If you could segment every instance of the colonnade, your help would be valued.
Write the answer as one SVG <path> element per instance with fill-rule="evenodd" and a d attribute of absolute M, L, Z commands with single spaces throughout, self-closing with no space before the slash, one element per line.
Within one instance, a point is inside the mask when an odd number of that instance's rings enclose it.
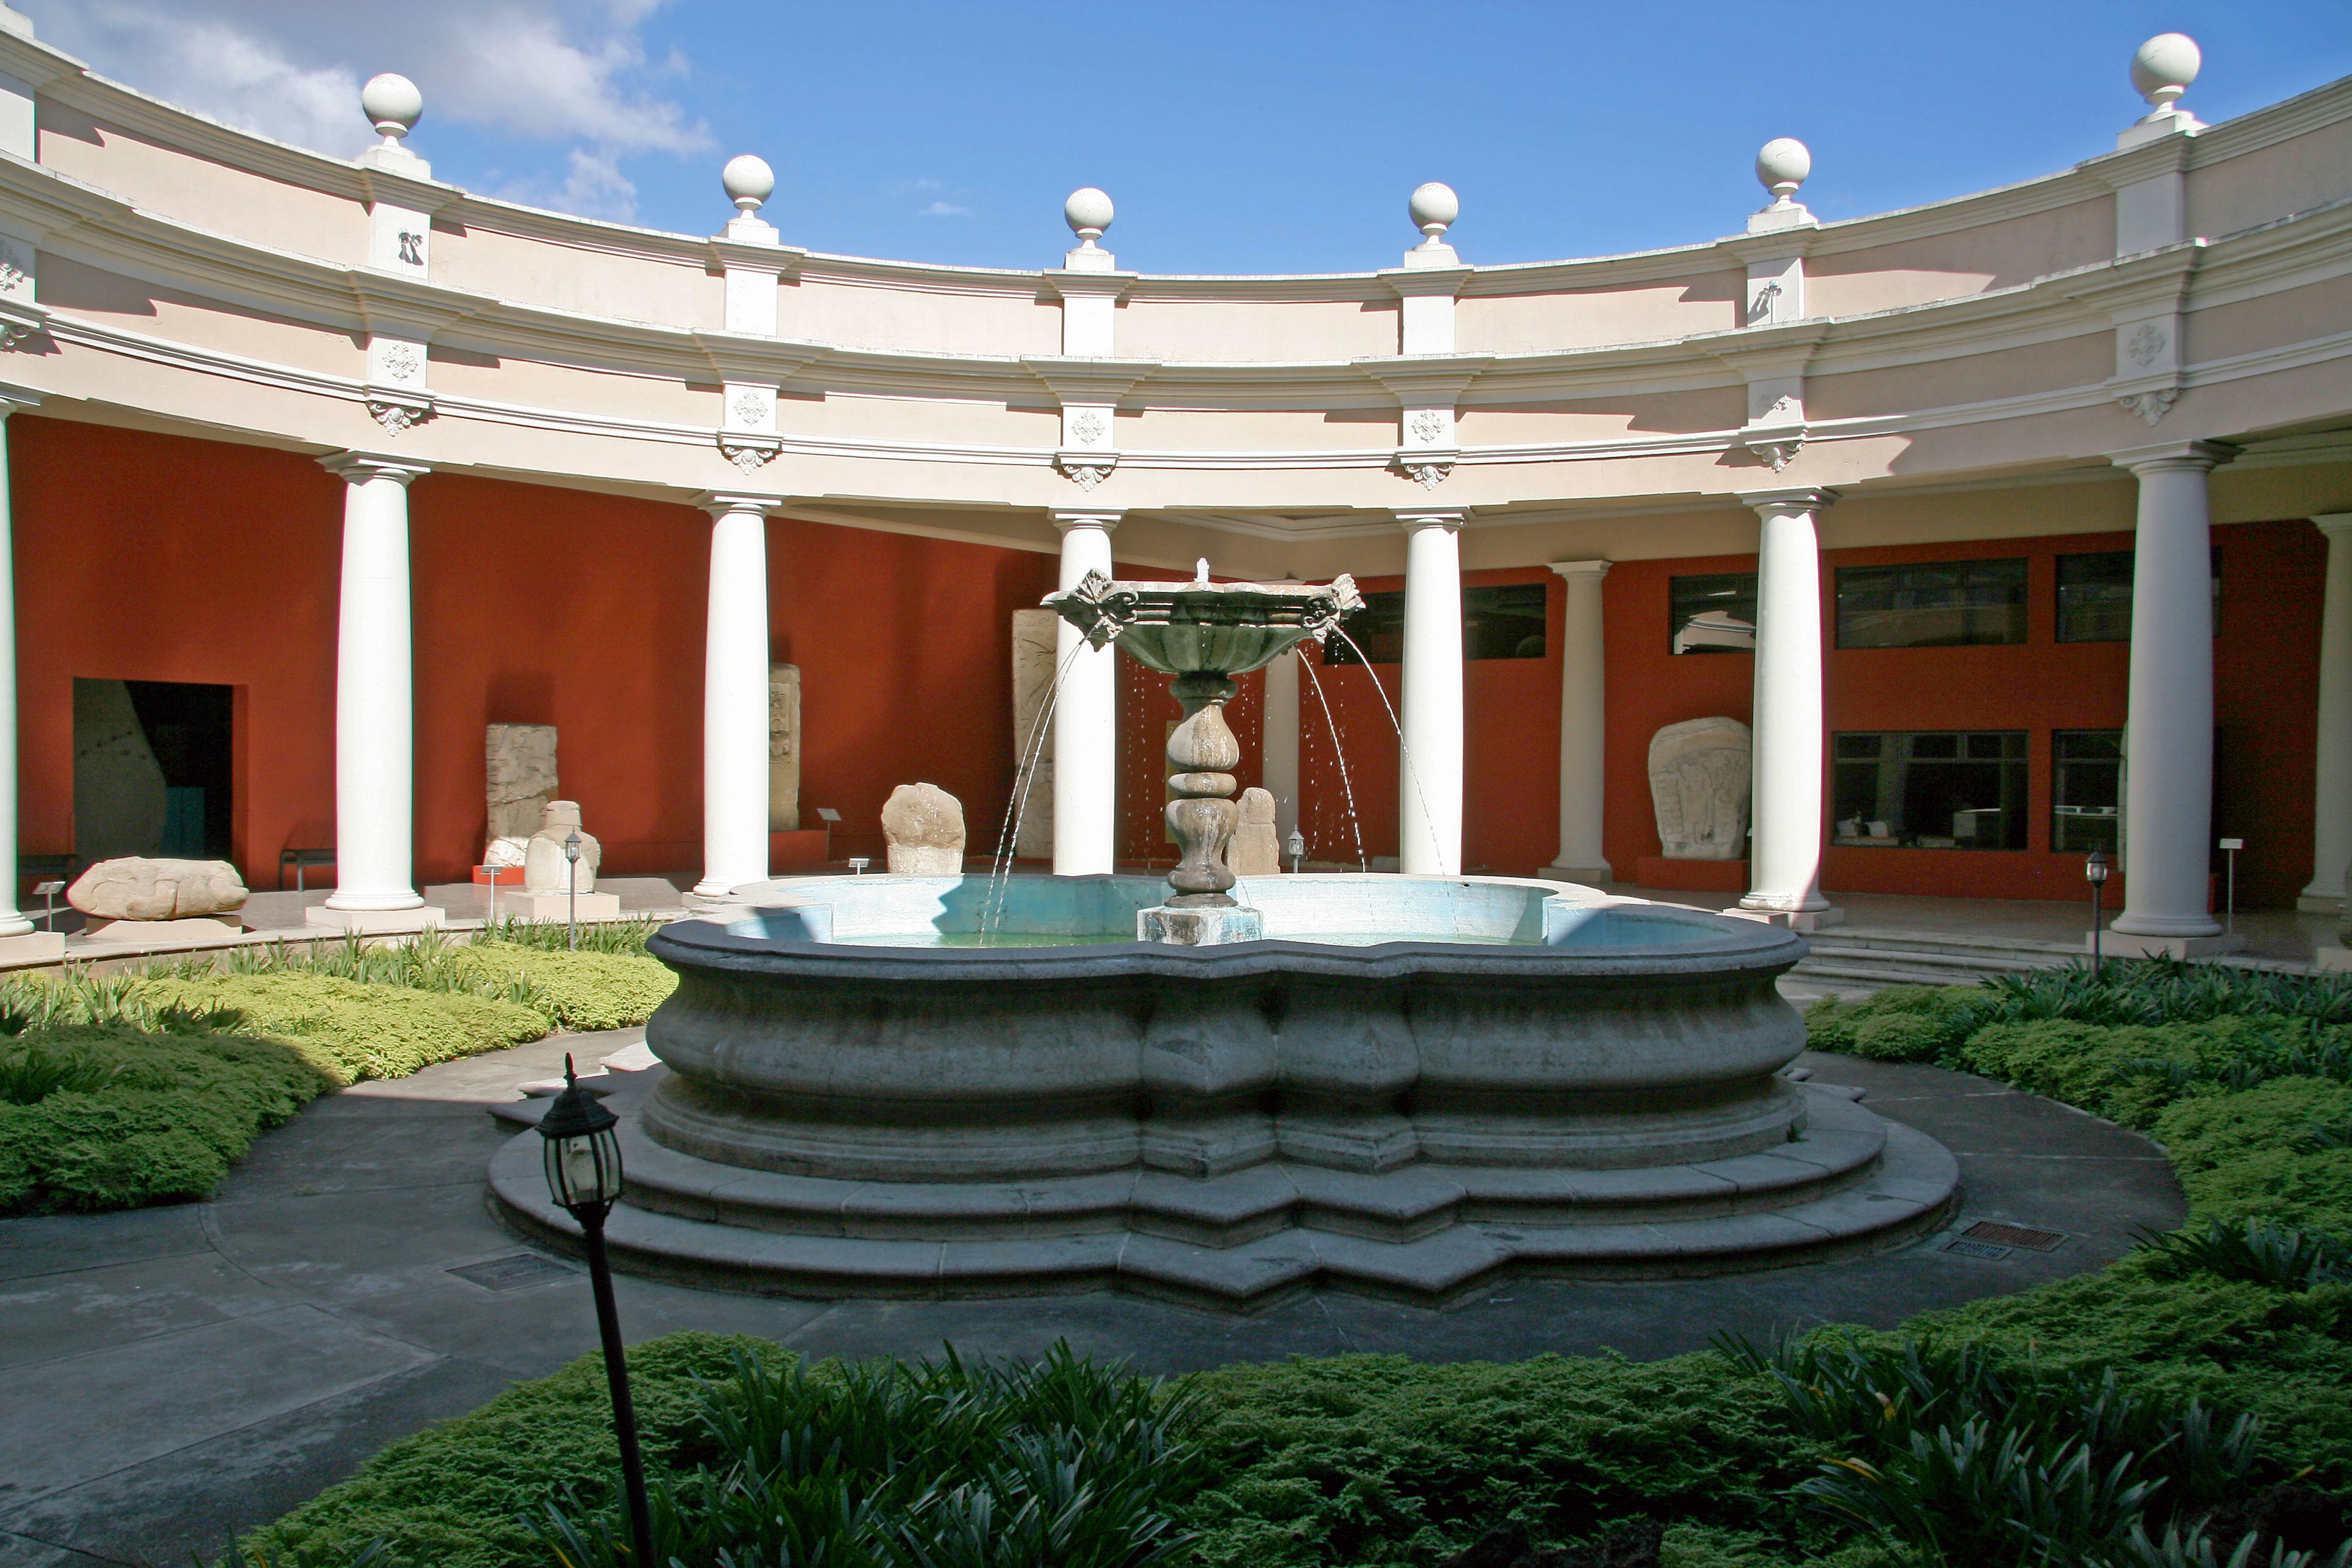
<path fill-rule="evenodd" d="M 2125 901 L 2111 931 L 2119 948 L 2189 954 L 2227 942 L 2207 908 L 2214 711 L 2208 475 L 2231 448 L 2187 441 L 2116 454 L 2138 484 L 2126 781 Z M 413 879 L 414 723 L 408 486 L 428 469 L 411 460 L 349 451 L 321 461 L 346 483 L 338 641 L 336 743 L 338 886 L 316 918 L 371 930 L 428 918 Z M 1750 886 L 1736 910 L 1809 930 L 1839 918 L 1819 886 L 1824 833 L 1823 611 L 1816 517 L 1836 498 L 1826 490 L 1793 488 L 1743 496 L 1759 518 Z M 768 636 L 765 523 L 781 497 L 720 494 L 703 500 L 712 521 L 705 692 L 705 868 L 695 892 L 714 897 L 767 876 Z M 1400 784 L 1400 864 L 1408 874 L 1456 875 L 1462 870 L 1464 668 L 1458 511 L 1399 512 L 1407 542 Z M 1090 648 L 1066 626 L 1060 630 L 1061 693 L 1055 709 L 1055 872 L 1107 874 L 1115 864 L 1116 650 Z M 1604 735 L 1601 590 L 1607 561 L 1554 563 L 1564 583 L 1558 877 L 1589 882 L 1610 874 L 1601 846 Z M 2332 907 L 2352 856 L 2352 513 L 2315 518 L 2328 542 L 2320 687 L 2314 875 L 2305 903 Z M 1298 689 L 1294 661 L 1269 674 L 1267 778 L 1288 805 L 1282 831 L 1297 825 Z M 0 852 L 15 853 L 14 592 L 0 601 Z M 1116 510 L 1059 512 L 1061 585 L 1111 567 Z M 10 584 L 5 416 L 38 398 L 0 386 L 0 567 Z M 0 901 L 0 941 L 31 932 L 11 897 Z"/>

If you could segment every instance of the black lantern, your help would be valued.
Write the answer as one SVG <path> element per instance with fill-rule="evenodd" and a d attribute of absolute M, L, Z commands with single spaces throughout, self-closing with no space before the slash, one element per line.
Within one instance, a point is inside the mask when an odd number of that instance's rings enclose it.
<path fill-rule="evenodd" d="M 2110 863 L 2103 849 L 2095 847 L 2090 853 L 2084 864 L 2084 877 L 2091 889 L 2092 901 L 2091 946 L 2094 976 L 2103 973 L 2102 931 L 2104 888 L 2110 875 Z"/>
<path fill-rule="evenodd" d="M 650 1517 L 643 1465 L 604 1239 L 605 1220 L 623 1191 L 623 1166 L 615 1131 L 619 1120 L 593 1094 L 579 1086 L 571 1056 L 566 1055 L 564 1088 L 537 1126 L 543 1139 L 544 1168 L 552 1201 L 579 1222 L 588 1260 L 635 1545 L 632 1568 L 654 1563 Z M 577 860 L 577 834 L 566 845 L 567 854 Z"/>

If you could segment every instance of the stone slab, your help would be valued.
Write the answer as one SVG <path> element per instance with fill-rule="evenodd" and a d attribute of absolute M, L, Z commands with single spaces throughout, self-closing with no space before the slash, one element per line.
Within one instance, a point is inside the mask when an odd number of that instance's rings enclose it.
<path fill-rule="evenodd" d="M 406 934 L 443 925 L 446 913 L 437 906 L 423 905 L 413 909 L 392 910 L 350 910 L 331 908 L 323 904 L 307 907 L 303 912 L 305 924 L 365 934 Z"/>
<path fill-rule="evenodd" d="M 58 963 L 62 961 L 65 952 L 66 939 L 63 933 L 43 931 L 0 938 L 0 966 Z"/>
<path fill-rule="evenodd" d="M 109 920 L 94 917 L 86 921 L 83 936 L 95 941 L 161 942 L 216 941 L 243 933 L 244 925 L 233 918 L 193 917 L 167 920 Z"/>
<path fill-rule="evenodd" d="M 510 892 L 501 889 L 495 905 L 499 918 L 535 922 L 564 923 L 575 917 L 572 896 L 565 893 L 543 893 L 520 889 Z M 583 892 L 576 895 L 576 920 L 582 922 L 619 921 L 624 918 L 621 898 L 614 892 Z"/>
<path fill-rule="evenodd" d="M 2247 945 L 2246 937 L 2231 931 L 2209 936 L 2187 937 L 2150 936 L 2122 932 L 2110 928 L 2102 933 L 2101 949 L 2105 955 L 2118 957 L 2167 957 L 2182 960 L 2217 955 L 2242 951 Z M 2084 952 L 2090 952 L 2090 937 L 2084 938 Z"/>
<path fill-rule="evenodd" d="M 2315 951 L 2315 968 L 2322 973 L 2352 973 L 2352 949 L 2340 945 L 2318 945 Z"/>

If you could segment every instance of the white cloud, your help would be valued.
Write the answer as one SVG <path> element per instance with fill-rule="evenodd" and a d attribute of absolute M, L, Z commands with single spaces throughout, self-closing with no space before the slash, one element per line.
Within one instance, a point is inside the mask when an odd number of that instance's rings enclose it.
<path fill-rule="evenodd" d="M 373 139 L 357 108 L 358 84 L 379 70 L 395 69 L 417 81 L 426 99 L 426 128 L 439 117 L 536 142 L 570 142 L 567 172 L 523 184 L 545 188 L 537 198 L 594 216 L 625 216 L 634 210 L 634 187 L 619 169 L 618 158 L 638 153 L 690 153 L 709 148 L 711 138 L 682 104 L 648 86 L 683 78 L 689 66 L 676 51 L 649 59 L 640 27 L 664 0 L 411 0 L 397 8 L 338 0 L 21 0 L 45 39 L 135 88 L 226 121 L 338 156 L 352 156 Z M 431 157 L 429 128 L 418 136 L 419 151 Z"/>
<path fill-rule="evenodd" d="M 942 217 L 971 216 L 972 209 L 969 206 L 957 205 L 942 199 L 934 201 L 920 209 L 917 216 Z"/>

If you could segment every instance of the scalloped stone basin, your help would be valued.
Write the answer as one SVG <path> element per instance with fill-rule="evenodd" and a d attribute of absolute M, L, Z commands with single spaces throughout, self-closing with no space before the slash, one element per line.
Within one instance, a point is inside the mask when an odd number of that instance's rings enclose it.
<path fill-rule="evenodd" d="M 681 978 L 647 1030 L 661 1068 L 616 1092 L 630 1188 L 607 1237 L 629 1266 L 756 1289 L 819 1296 L 1003 1294 L 1114 1286 L 1244 1309 L 1319 1281 L 1444 1303 L 1508 1270 L 1658 1274 L 1746 1268 L 1897 1241 L 1938 1220 L 1955 1194 L 1957 1166 L 1933 1142 L 1781 1072 L 1803 1047 L 1803 1025 L 1773 985 L 1805 949 L 1784 929 L 1524 879 L 1302 876 L 1244 879 L 1234 897 L 1263 913 L 1267 940 L 1198 949 L 1134 942 L 1134 914 L 1162 896 L 1155 878 L 789 878 L 737 890 L 742 905 L 663 929 L 652 948 Z M 561 1237 L 571 1222 L 549 1205 L 529 1133 L 493 1163 L 493 1190 L 525 1227 Z"/>

